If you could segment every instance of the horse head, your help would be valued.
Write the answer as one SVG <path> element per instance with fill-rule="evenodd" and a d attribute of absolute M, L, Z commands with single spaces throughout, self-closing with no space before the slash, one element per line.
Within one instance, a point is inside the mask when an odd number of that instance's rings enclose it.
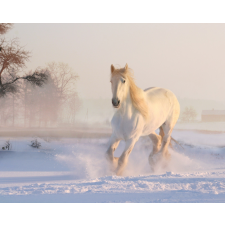
<path fill-rule="evenodd" d="M 111 78 L 110 83 L 111 81 L 112 96 L 113 94 L 112 100 L 112 104 L 114 108 L 119 108 L 124 100 L 125 100 L 129 92 L 129 81 L 126 76 L 126 72 L 128 71 L 128 65 L 126 64 L 124 68 L 116 69 L 115 68 L 112 64 L 111 67 Z"/>

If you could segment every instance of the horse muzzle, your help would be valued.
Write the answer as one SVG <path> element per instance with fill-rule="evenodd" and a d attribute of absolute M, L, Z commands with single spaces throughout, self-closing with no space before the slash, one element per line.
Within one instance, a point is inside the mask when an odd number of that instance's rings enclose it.
<path fill-rule="evenodd" d="M 113 98 L 112 100 L 112 104 L 114 108 L 119 108 L 120 104 L 120 100 L 117 98 Z"/>

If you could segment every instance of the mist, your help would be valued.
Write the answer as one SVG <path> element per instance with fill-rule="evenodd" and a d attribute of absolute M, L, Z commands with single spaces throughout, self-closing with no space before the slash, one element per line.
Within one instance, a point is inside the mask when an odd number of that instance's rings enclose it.
<path fill-rule="evenodd" d="M 47 75 L 47 79 L 42 86 L 37 86 L 25 80 L 20 81 L 14 84 L 13 92 L 8 92 L 0 98 L 1 107 L 0 112 L 0 124 L 1 128 L 54 128 L 70 124 L 73 125 L 76 112 L 80 106 L 80 101 L 75 90 L 75 83 L 78 77 L 67 64 L 51 62 L 44 68 L 40 68 L 38 69 Z M 8 74 L 3 74 L 3 78 L 6 80 L 11 80 L 12 73 Z M 14 72 L 13 77 L 19 76 Z M 31 70 L 28 74 L 32 74 Z"/>

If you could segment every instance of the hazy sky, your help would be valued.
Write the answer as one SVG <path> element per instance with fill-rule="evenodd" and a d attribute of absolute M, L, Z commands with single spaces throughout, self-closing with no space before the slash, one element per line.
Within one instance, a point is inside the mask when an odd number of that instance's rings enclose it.
<path fill-rule="evenodd" d="M 111 64 L 116 64 L 122 66 L 128 63 L 129 67 L 133 69 L 137 85 L 143 89 L 154 86 L 163 87 L 171 90 L 179 97 L 184 97 L 198 99 L 208 99 L 221 101 L 225 102 L 225 24 L 14 24 L 14 27 L 6 36 L 10 38 L 15 37 L 19 37 L 21 45 L 26 45 L 26 49 L 32 51 L 32 56 L 31 60 L 27 65 L 29 69 L 34 69 L 39 66 L 46 66 L 44 64 L 52 61 L 68 63 L 80 77 L 80 79 L 77 84 L 77 89 L 81 97 L 92 98 L 111 98 L 111 91 L 109 77 Z"/>

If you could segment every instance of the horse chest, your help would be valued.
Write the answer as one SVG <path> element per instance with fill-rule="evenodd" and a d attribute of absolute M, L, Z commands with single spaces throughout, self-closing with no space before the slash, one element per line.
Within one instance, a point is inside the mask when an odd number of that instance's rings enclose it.
<path fill-rule="evenodd" d="M 115 115 L 117 116 L 114 116 L 111 123 L 112 123 L 113 130 L 118 138 L 123 140 L 127 140 L 131 138 L 137 134 L 140 129 L 139 122 L 139 117 L 135 117 L 129 118 L 121 116 Z"/>

